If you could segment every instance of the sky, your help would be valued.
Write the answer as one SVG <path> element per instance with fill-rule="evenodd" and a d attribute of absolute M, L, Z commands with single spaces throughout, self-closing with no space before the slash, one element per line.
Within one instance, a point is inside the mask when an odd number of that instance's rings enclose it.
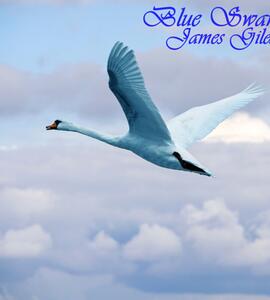
<path fill-rule="evenodd" d="M 107 58 L 115 42 L 121 40 L 135 51 L 148 90 L 166 121 L 192 107 L 216 101 L 239 92 L 255 81 L 269 91 L 270 75 L 268 45 L 254 45 L 243 51 L 236 51 L 227 45 L 211 46 L 187 45 L 177 52 L 169 50 L 165 43 L 168 36 L 179 34 L 180 28 L 148 27 L 143 23 L 143 15 L 155 6 L 163 6 L 165 1 L 77 0 L 0 0 L 0 128 L 0 286 L 0 300 L 103 300 L 107 299 L 156 300 L 270 300 L 270 197 L 268 167 L 270 163 L 270 105 L 267 93 L 225 121 L 204 140 L 194 145 L 189 151 L 214 173 L 214 178 L 160 168 L 145 161 L 130 152 L 115 148 L 83 136 L 62 132 L 47 132 L 44 127 L 57 118 L 98 130 L 121 135 L 127 131 L 127 124 L 120 106 L 108 87 L 108 77 L 106 71 Z M 190 13 L 208 15 L 213 5 L 231 8 L 237 3 L 245 13 L 269 14 L 270 3 L 266 0 L 256 3 L 250 0 L 231 1 L 219 0 L 168 1 L 165 5 L 173 5 L 177 8 L 185 7 Z M 215 28 L 204 20 L 197 31 L 216 32 Z M 234 29 L 223 28 L 230 35 Z"/>

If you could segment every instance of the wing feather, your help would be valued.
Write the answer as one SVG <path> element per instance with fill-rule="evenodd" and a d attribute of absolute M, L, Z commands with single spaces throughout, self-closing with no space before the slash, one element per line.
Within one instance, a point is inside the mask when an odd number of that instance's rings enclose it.
<path fill-rule="evenodd" d="M 157 108 L 152 101 L 145 87 L 144 80 L 135 58 L 133 50 L 129 50 L 123 43 L 117 42 L 111 51 L 108 61 L 107 69 L 109 76 L 109 87 L 117 98 L 127 118 L 129 126 L 129 130 L 131 133 L 139 135 L 149 139 L 166 140 L 171 140 L 170 133 Z"/>
<path fill-rule="evenodd" d="M 207 105 L 195 107 L 176 117 L 169 121 L 167 125 L 174 141 L 176 141 L 178 145 L 187 148 L 195 142 L 202 139 L 206 136 L 224 120 L 237 110 L 243 107 L 260 96 L 264 94 L 264 90 L 258 86 L 251 85 L 246 89 L 235 95 Z"/>

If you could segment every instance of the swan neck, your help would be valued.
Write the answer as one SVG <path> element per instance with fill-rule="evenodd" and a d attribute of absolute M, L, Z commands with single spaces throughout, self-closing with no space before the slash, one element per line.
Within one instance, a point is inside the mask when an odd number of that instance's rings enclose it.
<path fill-rule="evenodd" d="M 107 135 L 102 134 L 93 130 L 88 129 L 80 127 L 74 126 L 72 126 L 71 131 L 72 131 L 88 136 L 98 140 L 114 146 L 119 146 L 120 138 Z"/>

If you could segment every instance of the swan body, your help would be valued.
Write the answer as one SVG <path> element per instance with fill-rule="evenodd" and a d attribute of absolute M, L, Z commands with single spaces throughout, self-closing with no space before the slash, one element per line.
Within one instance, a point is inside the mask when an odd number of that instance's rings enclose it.
<path fill-rule="evenodd" d="M 78 127 L 69 122 L 59 121 L 59 125 L 57 126 L 57 130 L 66 131 L 70 131 L 79 133 L 96 139 L 111 145 L 114 146 L 131 151 L 144 159 L 162 167 L 174 169 L 179 170 L 181 169 L 179 163 L 172 155 L 176 148 L 173 142 L 169 143 L 160 143 L 157 141 L 152 141 L 143 137 L 131 134 L 127 134 L 121 137 L 115 137 L 107 135 L 100 134 L 90 130 L 84 128 Z"/>
<path fill-rule="evenodd" d="M 84 128 L 76 126 L 69 122 L 57 120 L 51 125 L 47 126 L 47 130 L 58 130 L 76 132 L 101 141 L 114 146 L 131 151 L 137 155 L 150 162 L 159 166 L 171 169 L 193 172 L 203 175 L 212 176 L 211 172 L 205 167 L 188 152 L 187 148 L 195 142 L 205 137 L 224 120 L 230 116 L 233 112 L 242 107 L 263 94 L 263 90 L 255 86 L 251 86 L 238 94 L 210 104 L 193 108 L 171 120 L 166 124 L 162 118 L 157 108 L 152 101 L 145 87 L 143 77 L 139 68 L 133 51 L 128 49 L 123 43 L 117 42 L 111 51 L 108 61 L 107 69 L 109 76 L 109 87 L 118 100 L 126 116 L 129 126 L 129 130 L 127 134 L 123 136 L 117 137 L 106 135 Z"/>

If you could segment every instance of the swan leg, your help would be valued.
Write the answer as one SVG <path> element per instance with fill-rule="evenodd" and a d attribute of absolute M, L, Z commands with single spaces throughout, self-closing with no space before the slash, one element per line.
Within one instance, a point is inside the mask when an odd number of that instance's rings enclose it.
<path fill-rule="evenodd" d="M 206 174 L 206 172 L 202 169 L 187 161 L 182 159 L 181 155 L 177 152 L 174 152 L 173 154 L 178 160 L 183 168 L 187 170 L 192 171 L 198 172 Z"/>

